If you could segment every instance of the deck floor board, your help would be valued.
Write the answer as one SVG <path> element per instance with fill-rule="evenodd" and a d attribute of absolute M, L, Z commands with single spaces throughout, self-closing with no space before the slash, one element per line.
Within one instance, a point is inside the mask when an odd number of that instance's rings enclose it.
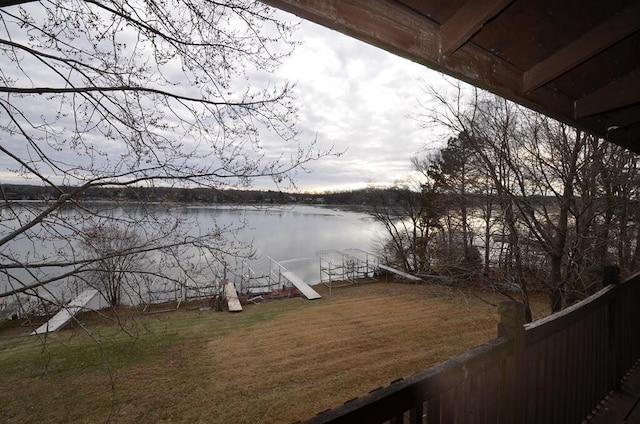
<path fill-rule="evenodd" d="M 587 424 L 640 424 L 640 362 L 632 370 L 630 374 L 626 376 L 622 383 L 620 390 L 612 392 L 605 400 L 604 404 Z"/>

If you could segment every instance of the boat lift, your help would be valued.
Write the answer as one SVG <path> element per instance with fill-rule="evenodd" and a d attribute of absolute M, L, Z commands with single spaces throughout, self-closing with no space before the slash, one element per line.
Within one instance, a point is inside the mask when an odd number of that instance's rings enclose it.
<path fill-rule="evenodd" d="M 356 248 L 344 249 L 344 252 L 351 258 L 356 260 L 358 274 L 364 276 L 361 278 L 375 278 L 381 266 L 379 256 L 370 252 Z"/>
<path fill-rule="evenodd" d="M 342 251 L 338 250 L 326 250 L 317 252 L 315 255 L 320 257 L 320 275 L 321 283 L 328 287 L 331 293 L 332 287 L 338 287 L 357 284 L 362 280 L 367 278 L 377 280 L 376 277 L 382 273 L 391 273 L 408 280 L 418 282 L 423 280 L 421 278 L 382 264 L 381 265 L 379 256 L 361 249 L 353 248 Z"/>
<path fill-rule="evenodd" d="M 273 281 L 270 274 L 270 270 L 263 264 L 258 263 L 254 263 L 251 265 L 244 260 L 242 260 L 239 276 L 240 277 L 239 292 L 245 295 L 259 295 L 268 293 L 278 288 L 279 288 Z"/>
<path fill-rule="evenodd" d="M 241 276 L 240 292 L 244 294 L 253 295 L 257 296 L 288 287 L 295 287 L 309 300 L 322 298 L 316 291 L 297 275 L 267 255 L 266 257 L 269 260 L 268 269 L 264 265 L 260 272 L 257 272 L 243 260 L 243 269 Z"/>
<path fill-rule="evenodd" d="M 316 252 L 316 256 L 319 256 L 320 266 L 320 282 L 330 289 L 348 285 L 356 285 L 361 279 L 368 278 L 374 278 L 379 268 L 379 260 L 377 256 L 371 253 L 358 249 L 350 249 L 343 251 L 333 249 Z"/>

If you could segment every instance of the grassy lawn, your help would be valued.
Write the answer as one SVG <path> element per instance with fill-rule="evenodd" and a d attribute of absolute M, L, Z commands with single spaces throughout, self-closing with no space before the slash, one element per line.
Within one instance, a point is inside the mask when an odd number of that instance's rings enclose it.
<path fill-rule="evenodd" d="M 244 311 L 236 314 L 194 310 L 125 318 L 119 324 L 89 316 L 83 318 L 84 328 L 77 326 L 50 335 L 45 339 L 27 336 L 29 328 L 0 329 L 0 422 L 15 423 L 65 422 L 88 423 L 100 422 L 287 423 L 307 418 L 401 377 L 406 377 L 495 337 L 498 317 L 496 308 L 470 294 L 420 285 L 374 283 L 334 290 L 331 295 L 320 289 L 323 299 L 314 301 L 296 298 L 246 306 Z M 503 299 L 492 293 L 481 293 L 483 298 L 495 303 Z M 538 315 L 543 312 L 542 302 L 537 302 Z"/>

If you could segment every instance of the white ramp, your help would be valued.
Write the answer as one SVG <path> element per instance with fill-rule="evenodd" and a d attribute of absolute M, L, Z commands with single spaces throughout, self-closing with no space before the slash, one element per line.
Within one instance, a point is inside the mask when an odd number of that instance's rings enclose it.
<path fill-rule="evenodd" d="M 98 290 L 94 289 L 89 289 L 84 291 L 66 306 L 64 307 L 47 322 L 42 325 L 30 334 L 32 335 L 43 334 L 48 332 L 52 332 L 58 330 L 71 320 L 76 314 L 84 310 L 91 309 L 88 306 L 90 302 L 100 296 Z"/>
<path fill-rule="evenodd" d="M 284 277 L 289 281 L 308 299 L 312 300 L 321 298 L 321 296 L 310 286 L 304 281 L 292 272 L 290 271 L 284 271 L 280 274 Z"/>
<path fill-rule="evenodd" d="M 225 289 L 225 295 L 227 302 L 229 312 L 239 312 L 243 310 L 240 302 L 234 284 L 226 282 L 223 282 Z"/>
<path fill-rule="evenodd" d="M 395 274 L 407 279 L 414 281 L 422 281 L 422 279 L 413 275 L 404 272 L 384 265 L 379 265 L 379 268 Z"/>

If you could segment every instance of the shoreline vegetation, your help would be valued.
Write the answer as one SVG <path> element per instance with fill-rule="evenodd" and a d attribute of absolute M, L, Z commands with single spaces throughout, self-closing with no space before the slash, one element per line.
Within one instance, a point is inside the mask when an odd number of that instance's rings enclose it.
<path fill-rule="evenodd" d="M 495 337 L 498 318 L 496 305 L 505 298 L 498 293 L 480 288 L 457 289 L 429 284 L 408 284 L 392 280 L 333 289 L 331 295 L 323 285 L 314 286 L 324 297 L 313 302 L 297 297 L 247 306 L 241 315 L 195 308 L 150 314 L 142 317 L 131 308 L 82 314 L 78 323 L 45 338 L 23 337 L 30 330 L 13 321 L 0 326 L 0 363 L 4 372 L 0 384 L 0 421 L 12 423 L 61 422 L 85 423 L 102 422 L 129 422 L 286 423 L 306 419 L 325 409 L 336 407 L 348 400 L 432 366 Z M 547 303 L 542 296 L 533 298 L 537 318 L 548 314 Z"/>
<path fill-rule="evenodd" d="M 315 193 L 262 190 L 219 189 L 202 187 L 193 188 L 185 187 L 144 187 L 129 186 L 125 187 L 90 187 L 74 198 L 84 201 L 109 201 L 156 202 L 234 204 L 240 203 L 259 204 L 284 204 L 293 203 L 316 204 L 330 203 L 359 205 L 374 202 L 379 194 L 392 189 L 386 188 L 375 188 L 338 192 Z M 59 193 L 51 188 L 37 185 L 19 184 L 0 184 L 0 199 L 7 201 L 49 201 L 58 197 Z M 73 191 L 78 187 L 59 187 L 66 191 Z"/>
<path fill-rule="evenodd" d="M 413 193 L 416 197 L 420 196 L 420 191 L 412 191 L 405 187 L 373 187 L 354 190 L 317 193 L 253 190 L 171 187 L 129 187 L 92 187 L 73 197 L 78 201 L 155 202 L 207 204 L 249 204 L 270 205 L 305 204 L 346 207 L 355 211 L 366 211 L 367 207 L 383 205 L 391 199 L 395 198 L 398 191 Z M 46 202 L 59 198 L 59 193 L 51 188 L 43 186 L 22 184 L 0 184 L 0 199 L 6 202 L 15 201 L 39 201 Z M 481 203 L 487 196 L 467 194 L 466 203 L 470 206 Z M 534 198 L 538 204 L 551 204 L 553 198 L 538 196 Z M 76 187 L 59 187 L 67 191 L 73 191 Z M 449 194 L 442 194 L 444 198 Z"/>

